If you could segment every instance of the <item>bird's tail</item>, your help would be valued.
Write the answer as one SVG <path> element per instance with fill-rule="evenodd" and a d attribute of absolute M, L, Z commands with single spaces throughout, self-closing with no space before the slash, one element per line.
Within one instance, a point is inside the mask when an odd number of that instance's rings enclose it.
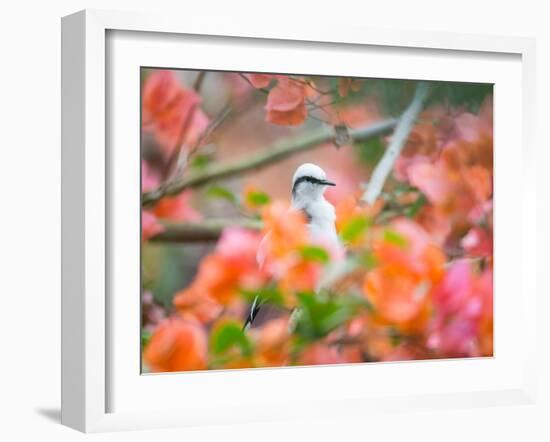
<path fill-rule="evenodd" d="M 262 303 L 261 299 L 259 295 L 257 295 L 254 299 L 252 305 L 251 305 L 249 313 L 243 325 L 242 329 L 243 331 L 247 331 L 251 326 L 257 315 L 261 307 Z"/>

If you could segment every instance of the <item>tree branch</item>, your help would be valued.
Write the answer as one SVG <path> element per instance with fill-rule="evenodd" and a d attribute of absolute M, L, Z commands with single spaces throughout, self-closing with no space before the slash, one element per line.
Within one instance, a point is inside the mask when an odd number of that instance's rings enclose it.
<path fill-rule="evenodd" d="M 262 228 L 263 224 L 261 221 L 252 219 L 207 219 L 200 222 L 163 223 L 165 230 L 151 238 L 150 240 L 156 242 L 186 243 L 212 241 L 216 241 L 220 236 L 224 229 L 228 227 L 238 227 L 247 229 L 258 230 Z"/>
<path fill-rule="evenodd" d="M 425 82 L 419 82 L 416 88 L 414 97 L 409 105 L 400 118 L 389 145 L 380 161 L 377 165 L 372 174 L 366 190 L 362 198 L 368 205 L 372 205 L 376 200 L 381 192 L 385 182 L 405 144 L 415 121 L 421 111 L 428 92 L 428 84 Z"/>
<path fill-rule="evenodd" d="M 200 91 L 206 75 L 208 71 L 200 71 L 196 78 L 194 83 L 193 86 L 194 91 L 198 93 Z"/>
<path fill-rule="evenodd" d="M 297 138 L 283 140 L 245 159 L 228 164 L 215 164 L 200 172 L 193 172 L 184 177 L 178 178 L 150 192 L 142 193 L 142 205 L 147 206 L 153 204 L 163 197 L 177 194 L 185 189 L 198 187 L 211 181 L 230 177 L 261 168 L 295 154 L 311 149 L 334 139 L 335 135 L 333 127 L 321 127 Z M 349 134 L 354 141 L 362 141 L 389 133 L 397 124 L 397 119 L 389 119 L 384 121 L 360 128 L 350 130 Z"/>

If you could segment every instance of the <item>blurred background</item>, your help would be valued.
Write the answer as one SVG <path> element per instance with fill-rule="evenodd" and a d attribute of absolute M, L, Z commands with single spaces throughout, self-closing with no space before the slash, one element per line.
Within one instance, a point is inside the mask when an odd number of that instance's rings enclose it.
<path fill-rule="evenodd" d="M 142 335 L 145 372 L 277 365 L 335 363 L 492 355 L 492 84 L 429 82 L 427 98 L 376 203 L 367 207 L 361 199 L 374 169 L 385 153 L 396 122 L 412 101 L 419 83 L 411 80 L 351 78 L 179 70 L 142 69 L 142 189 L 145 196 L 142 217 Z M 255 249 L 269 219 L 285 220 L 272 214 L 277 202 L 290 202 L 292 176 L 298 165 L 309 161 L 322 167 L 337 186 L 326 191 L 326 198 L 336 207 L 338 231 L 353 258 L 363 263 L 358 273 L 342 275 L 346 282 L 335 290 L 353 299 L 359 291 L 367 306 L 335 305 L 333 313 L 349 310 L 334 327 L 311 334 L 303 331 L 316 324 L 300 324 L 295 332 L 280 324 L 302 300 L 288 300 L 287 290 L 295 295 L 304 288 L 276 285 L 286 298 L 260 319 L 249 334 L 239 334 L 236 325 L 245 317 L 250 299 L 245 276 L 258 271 L 251 262 L 226 276 L 232 260 L 216 261 L 227 246 L 245 255 Z M 299 145 L 309 138 L 325 132 L 331 135 L 291 154 L 262 161 L 261 165 L 178 189 L 178 184 L 225 166 L 241 163 L 286 146 Z M 353 137 L 354 131 L 382 124 L 390 127 L 366 138 Z M 273 275 L 261 274 L 253 287 L 257 292 L 273 282 Z M 214 220 L 216 226 L 193 237 L 196 227 Z M 418 243 L 432 258 L 408 249 Z M 386 266 L 381 260 L 408 261 L 400 265 Z M 219 279 L 222 287 L 203 282 Z M 386 246 L 389 254 L 376 255 Z M 417 301 L 420 286 L 425 293 Z M 424 259 L 426 268 L 416 268 Z M 330 263 L 322 261 L 323 272 Z"/>

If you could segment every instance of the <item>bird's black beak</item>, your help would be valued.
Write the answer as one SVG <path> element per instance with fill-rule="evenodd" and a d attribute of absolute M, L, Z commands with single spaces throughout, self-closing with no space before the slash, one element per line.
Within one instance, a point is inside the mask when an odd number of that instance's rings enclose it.
<path fill-rule="evenodd" d="M 323 185 L 330 186 L 336 186 L 336 184 L 330 181 L 326 180 L 325 179 L 322 183 Z"/>

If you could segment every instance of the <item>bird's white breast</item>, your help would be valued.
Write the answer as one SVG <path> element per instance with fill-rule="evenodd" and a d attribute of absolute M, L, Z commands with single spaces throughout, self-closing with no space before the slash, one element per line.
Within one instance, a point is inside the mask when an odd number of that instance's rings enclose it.
<path fill-rule="evenodd" d="M 341 247 L 335 227 L 335 209 L 330 203 L 323 198 L 318 199 L 310 202 L 302 208 L 307 214 L 309 219 L 308 227 L 312 242 L 318 242 L 327 246 L 337 248 Z"/>

